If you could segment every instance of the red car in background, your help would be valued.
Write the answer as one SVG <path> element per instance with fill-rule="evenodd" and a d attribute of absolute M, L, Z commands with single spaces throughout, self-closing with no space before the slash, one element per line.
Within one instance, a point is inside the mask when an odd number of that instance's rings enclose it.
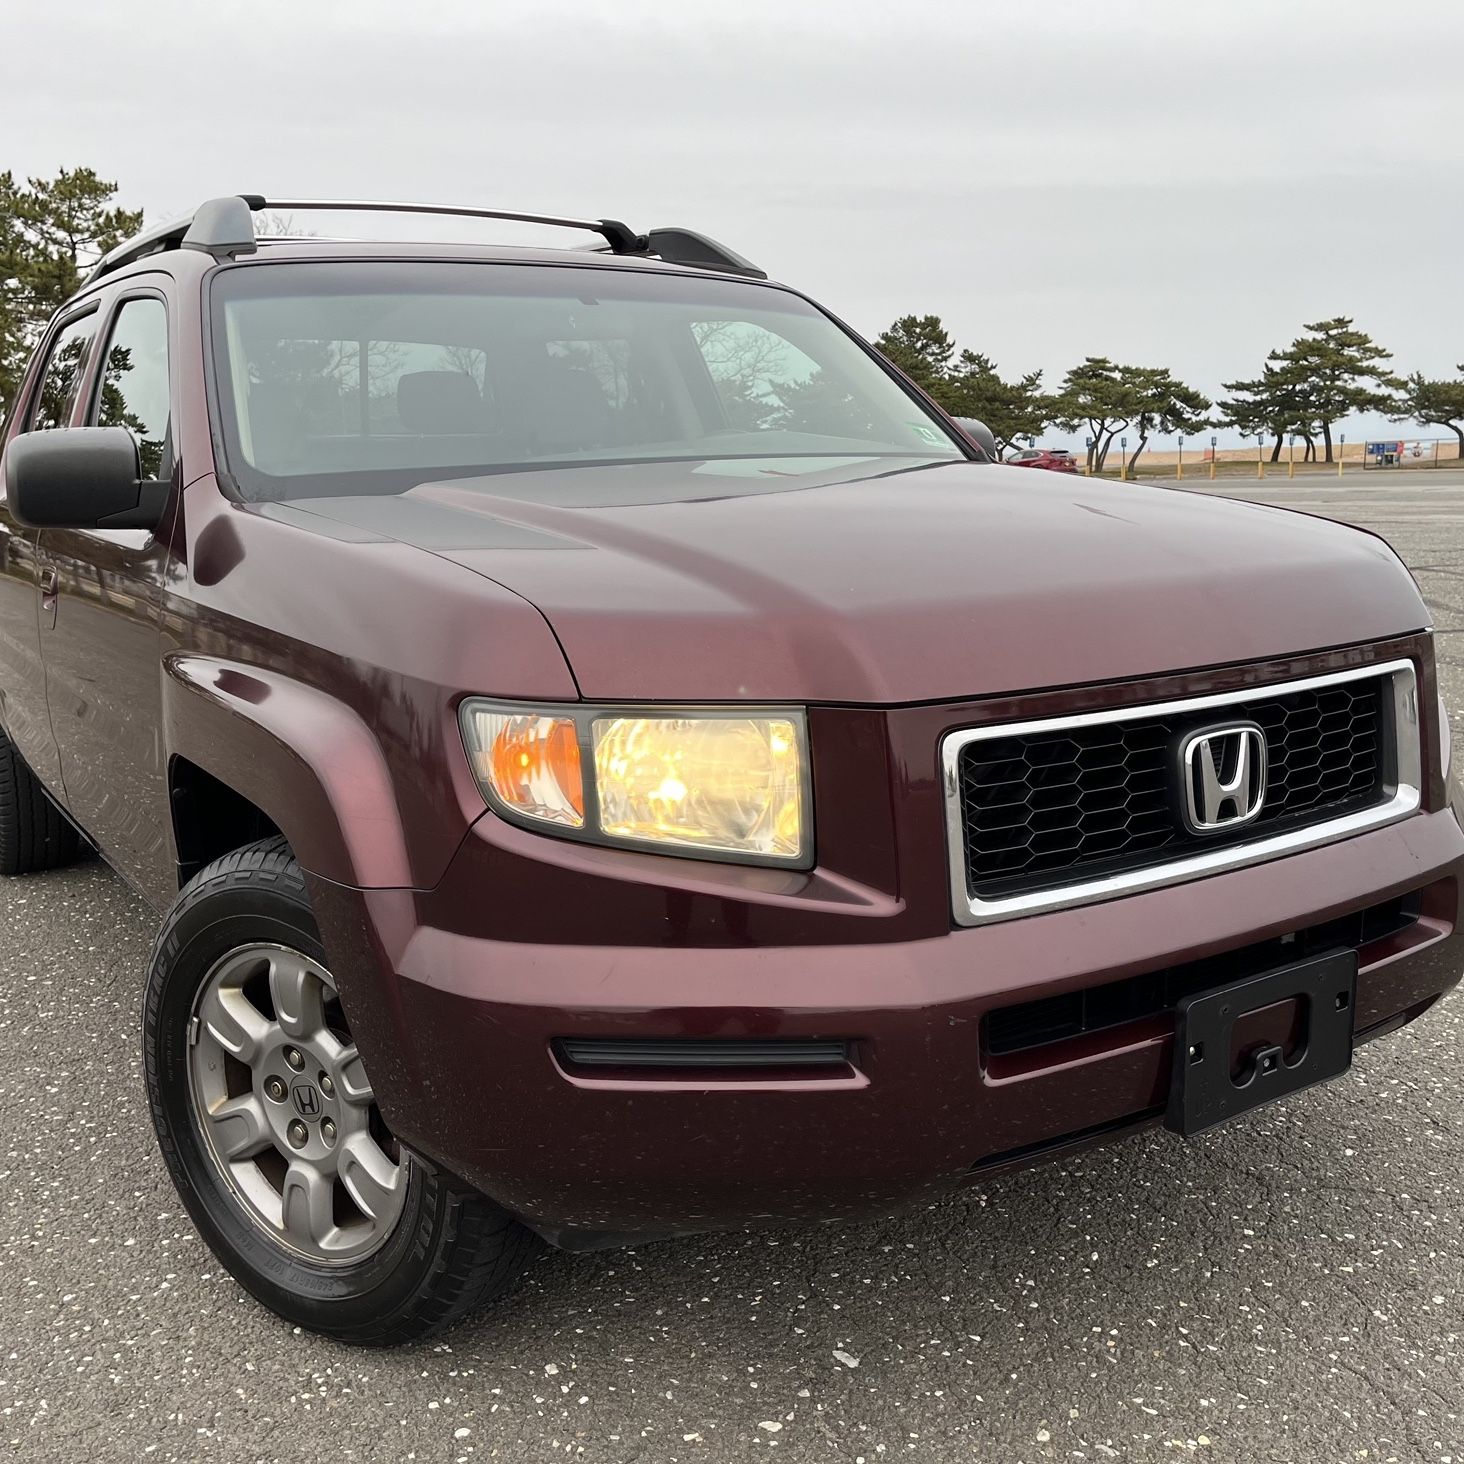
<path fill-rule="evenodd" d="M 1078 466 L 1070 451 L 1058 449 L 1034 449 L 1022 450 L 1006 460 L 1009 465 L 1030 468 L 1038 468 L 1067 473 L 1077 473 Z"/>

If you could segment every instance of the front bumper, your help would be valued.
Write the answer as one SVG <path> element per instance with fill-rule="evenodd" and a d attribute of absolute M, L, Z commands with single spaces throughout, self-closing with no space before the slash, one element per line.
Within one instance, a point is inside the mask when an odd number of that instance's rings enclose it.
<path fill-rule="evenodd" d="M 1417 896 L 1414 923 L 1361 948 L 1356 1021 L 1360 1039 L 1417 1016 L 1457 981 L 1461 965 L 1460 892 L 1464 887 L 1464 831 L 1447 806 L 1331 846 L 1120 900 L 917 939 L 764 944 L 697 909 L 715 895 L 666 890 L 661 925 L 641 944 L 555 943 L 553 914 L 536 915 L 540 939 L 503 939 L 486 931 L 513 923 L 483 912 L 502 898 L 504 858 L 600 859 L 485 819 L 472 831 L 442 885 L 432 892 L 350 890 L 315 880 L 313 893 L 330 957 L 387 1122 L 408 1146 L 464 1178 L 553 1240 L 570 1245 L 790 1219 L 880 1214 L 996 1168 L 1149 1120 L 1162 1109 L 1169 1081 L 1173 1018 L 1151 1017 L 998 1059 L 985 1048 L 982 1019 L 992 1010 L 1222 954 L 1405 896 Z M 853 1043 L 848 1068 L 809 1074 L 586 1073 L 556 1058 L 556 1038 L 836 1037 Z"/>

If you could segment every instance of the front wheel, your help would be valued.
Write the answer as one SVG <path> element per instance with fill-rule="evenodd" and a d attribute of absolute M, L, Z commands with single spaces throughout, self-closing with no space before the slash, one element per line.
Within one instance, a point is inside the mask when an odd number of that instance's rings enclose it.
<path fill-rule="evenodd" d="M 144 1050 L 150 1105 L 165 1159 L 189 1214 L 220 1261 L 258 1299 L 292 1323 L 350 1342 L 388 1346 L 443 1329 L 508 1286 L 533 1247 L 531 1234 L 480 1194 L 466 1191 L 404 1152 L 383 1121 L 326 963 L 300 871 L 283 840 L 274 838 L 230 854 L 202 871 L 179 896 L 157 941 L 146 997 Z"/>

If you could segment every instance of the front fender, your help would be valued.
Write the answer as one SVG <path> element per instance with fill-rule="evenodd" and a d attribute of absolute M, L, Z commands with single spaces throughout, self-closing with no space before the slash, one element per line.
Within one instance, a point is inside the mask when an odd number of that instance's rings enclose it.
<path fill-rule="evenodd" d="M 182 653 L 164 659 L 164 733 L 169 754 L 184 757 L 252 802 L 276 824 L 306 871 L 337 883 L 362 888 L 431 888 L 438 880 L 472 820 L 473 809 L 443 809 L 432 838 L 410 840 L 391 772 L 377 736 L 354 710 L 326 692 L 274 670 L 214 657 Z"/>

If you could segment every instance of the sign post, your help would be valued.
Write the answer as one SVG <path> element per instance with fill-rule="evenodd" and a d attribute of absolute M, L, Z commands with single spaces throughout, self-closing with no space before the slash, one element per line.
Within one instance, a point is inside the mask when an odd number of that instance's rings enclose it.
<path fill-rule="evenodd" d="M 1177 480 L 1183 480 L 1183 454 L 1184 438 L 1183 434 L 1178 434 L 1178 449 Z"/>
<path fill-rule="evenodd" d="M 1297 440 L 1297 435 L 1294 433 L 1290 435 L 1289 448 L 1288 471 L 1288 478 L 1294 478 L 1295 454 L 1295 447 Z"/>
<path fill-rule="evenodd" d="M 1345 434 L 1340 434 L 1338 441 L 1338 476 L 1342 478 L 1345 458 Z"/>
<path fill-rule="evenodd" d="M 1126 437 L 1121 437 L 1120 441 L 1121 451 L 1121 458 L 1120 477 L 1121 481 L 1127 481 L 1127 458 L 1126 451 L 1127 441 Z"/>
<path fill-rule="evenodd" d="M 1218 439 L 1217 435 L 1212 434 L 1210 442 L 1211 446 L 1209 478 L 1212 482 L 1216 477 L 1216 471 L 1217 447 Z"/>
<path fill-rule="evenodd" d="M 1095 470 L 1094 453 L 1095 439 L 1090 436 L 1085 438 L 1085 444 L 1086 452 L 1084 470 L 1085 476 L 1091 476 Z"/>
<path fill-rule="evenodd" d="M 1264 453 L 1264 446 L 1265 440 L 1264 435 L 1258 433 L 1258 471 L 1257 475 L 1258 479 L 1265 479 Z"/>

